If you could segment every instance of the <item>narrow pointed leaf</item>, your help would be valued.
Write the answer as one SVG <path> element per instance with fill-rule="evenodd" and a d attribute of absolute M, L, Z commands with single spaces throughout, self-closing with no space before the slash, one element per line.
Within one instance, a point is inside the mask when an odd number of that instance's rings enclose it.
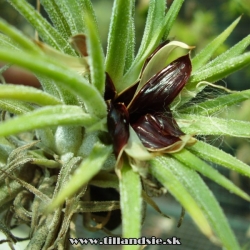
<path fill-rule="evenodd" d="M 83 161 L 71 177 L 68 182 L 54 199 L 53 199 L 51 204 L 47 207 L 46 212 L 51 212 L 57 207 L 63 203 L 67 198 L 69 198 L 73 195 L 88 183 L 101 169 L 105 161 L 111 152 L 111 147 L 100 145 L 98 142 L 93 148 L 92 152 L 90 154 L 87 159 L 83 160 Z"/>
<path fill-rule="evenodd" d="M 153 0 L 149 2 L 149 6 L 148 11 L 146 23 L 142 39 L 139 50 L 137 56 L 137 58 L 141 57 L 146 49 L 151 40 L 153 36 L 153 34 L 162 23 L 164 16 L 165 16 L 166 2 L 165 0 Z"/>
<path fill-rule="evenodd" d="M 170 161 L 167 157 L 166 159 L 162 157 L 158 157 L 151 160 L 151 166 L 149 170 L 154 177 L 161 183 L 165 186 L 170 193 L 176 198 L 190 215 L 193 219 L 196 224 L 205 235 L 210 238 L 213 237 L 213 234 L 210 226 L 202 210 L 199 205 L 190 192 L 184 185 L 183 180 L 179 179 L 179 175 L 176 175 L 175 172 L 168 167 Z"/>
<path fill-rule="evenodd" d="M 200 173 L 209 178 L 213 181 L 239 196 L 248 201 L 250 201 L 250 197 L 248 195 L 229 180 L 226 178 L 215 169 L 203 161 L 187 150 L 185 148 L 181 151 L 173 154 L 173 158 L 174 157 L 181 162 L 190 168 L 195 170 Z"/>
<path fill-rule="evenodd" d="M 218 118 L 216 117 L 212 117 L 193 115 L 184 114 L 179 117 L 181 118 L 176 119 L 178 124 L 184 133 L 188 134 L 197 135 L 227 135 L 237 137 L 245 137 L 249 138 L 250 136 L 250 122 L 235 120 Z"/>
<path fill-rule="evenodd" d="M 9 24 L 4 20 L 0 18 L 0 31 L 7 35 L 9 38 L 5 37 L 2 37 L 3 43 L 4 42 L 8 42 L 8 41 L 10 37 L 13 41 L 15 41 L 18 46 L 26 50 L 30 51 L 34 53 L 40 53 L 40 51 L 38 47 L 29 39 L 22 33 L 14 27 Z M 12 41 L 9 41 L 8 45 L 14 48 L 15 48 Z M 7 41 L 4 40 L 7 38 Z M 0 35 L 2 36 L 2 34 Z"/>
<path fill-rule="evenodd" d="M 133 7 L 132 18 L 130 20 L 130 25 L 128 39 L 127 46 L 127 50 L 125 60 L 125 62 L 124 71 L 123 73 L 124 75 L 131 66 L 134 60 L 135 52 L 135 26 L 134 13 L 135 11 Z"/>
<path fill-rule="evenodd" d="M 31 23 L 38 32 L 41 37 L 42 37 L 43 41 L 47 43 L 53 47 L 66 53 L 73 55 L 75 55 L 75 54 L 73 50 L 67 41 L 61 37 L 60 33 L 51 26 L 48 21 L 45 20 L 27 1 L 23 0 L 8 0 L 8 2 L 12 4 L 27 20 Z"/>
<path fill-rule="evenodd" d="M 216 58 L 205 65 L 203 66 L 201 70 L 203 70 L 207 68 L 211 68 L 211 67 L 219 64 L 222 63 L 227 60 L 234 57 L 238 56 L 244 52 L 246 48 L 250 45 L 250 35 L 247 36 L 235 45 L 229 49 L 225 52 L 218 56 Z"/>
<path fill-rule="evenodd" d="M 250 99 L 250 90 L 243 90 L 245 91 L 241 91 L 229 94 L 223 95 L 213 99 L 205 101 L 204 102 L 193 105 L 183 108 L 178 111 L 181 113 L 203 115 L 207 115 L 207 116 L 211 115 L 216 112 L 233 105 L 242 102 L 242 101 Z"/>
<path fill-rule="evenodd" d="M 60 5 L 65 14 L 68 21 L 68 24 L 70 27 L 72 35 L 75 35 L 81 33 L 85 33 L 85 26 L 84 13 L 84 9 L 83 4 L 84 6 L 84 0 L 78 0 L 80 1 L 74 0 L 70 1 L 66 0 L 61 0 L 57 1 L 60 2 Z"/>
<path fill-rule="evenodd" d="M 216 233 L 225 249 L 235 249 L 239 250 L 240 247 L 230 227 L 226 218 L 217 201 L 204 182 L 199 176 L 196 172 L 184 166 L 184 165 L 172 158 L 162 157 L 157 158 L 157 163 L 165 170 L 167 169 L 171 173 L 173 178 L 177 179 L 185 188 L 191 195 L 200 208 L 213 229 Z M 218 243 L 218 240 L 214 238 L 214 236 L 210 234 L 208 237 L 212 241 Z M 195 214 L 190 214 L 193 220 L 197 223 L 196 219 L 197 215 Z M 201 228 L 202 224 L 200 223 L 196 225 Z M 182 206 L 184 201 L 180 200 Z M 199 189 L 196 187 L 199 186 Z M 182 199 L 184 200 L 184 196 Z"/>
<path fill-rule="evenodd" d="M 105 94 L 104 93 L 105 82 L 104 61 L 104 55 L 103 51 L 100 37 L 98 33 L 98 29 L 93 19 L 90 15 L 86 15 L 85 20 L 86 27 L 87 41 L 87 48 L 89 56 L 89 61 L 91 77 L 91 84 L 97 88 L 101 95 Z"/>
<path fill-rule="evenodd" d="M 127 162 L 125 162 L 121 170 L 120 191 L 120 201 L 122 216 L 122 229 L 124 238 L 139 238 L 141 229 L 142 217 L 142 210 L 141 183 L 139 174 L 134 172 L 131 168 Z M 127 245 L 123 247 L 123 250 L 138 249 L 138 245 Z"/>
<path fill-rule="evenodd" d="M 52 126 L 65 125 L 77 125 L 81 126 L 90 127 L 99 121 L 97 118 L 83 112 L 81 108 L 76 106 L 64 105 L 54 106 L 50 107 L 50 106 L 42 108 L 14 118 L 6 121 L 0 124 L 0 136 L 7 136 L 35 129 L 43 128 Z"/>
<path fill-rule="evenodd" d="M 163 36 L 163 40 L 166 40 L 168 37 L 172 27 L 174 24 L 175 19 L 176 19 L 181 7 L 184 2 L 184 0 L 176 0 L 174 1 L 173 1 L 165 17 L 164 21 L 163 32 L 164 32 Z"/>
<path fill-rule="evenodd" d="M 40 105 L 55 105 L 62 104 L 62 102 L 53 96 L 50 95 L 40 90 L 36 89 L 32 87 L 22 86 L 8 84 L 6 85 L 0 85 L 0 99 L 11 99 L 23 101 L 30 102 Z"/>
<path fill-rule="evenodd" d="M 198 156 L 203 159 L 228 168 L 241 174 L 244 176 L 246 176 L 250 177 L 250 169 L 249 165 L 246 164 L 229 154 L 218 148 L 201 141 L 197 141 L 189 150 L 194 153 Z"/>
<path fill-rule="evenodd" d="M 246 52 L 248 53 L 231 58 L 230 59 L 225 61 L 220 64 L 211 67 L 193 74 L 192 75 L 190 81 L 190 85 L 187 87 L 189 88 L 195 84 L 193 83 L 197 83 L 201 81 L 215 82 L 233 73 L 234 72 L 239 70 L 244 67 L 250 63 L 250 52 Z"/>
<path fill-rule="evenodd" d="M 179 99 L 177 104 L 173 102 L 173 106 L 174 105 L 180 106 L 186 103 L 191 99 L 195 97 L 198 93 L 202 91 L 206 85 L 204 84 L 198 85 L 200 81 L 205 81 L 213 83 L 214 82 L 218 81 L 235 72 L 250 64 L 250 52 L 248 52 L 238 56 L 229 59 L 221 63 L 206 69 L 205 70 L 197 71 L 197 73 L 192 74 L 190 78 L 189 82 L 180 94 L 180 99 Z"/>
<path fill-rule="evenodd" d="M 68 23 L 68 19 L 67 19 L 63 8 L 61 8 L 61 4 L 60 1 L 52 0 L 40 0 L 41 2 L 41 3 L 48 14 L 53 24 L 63 37 L 63 38 L 67 40 L 68 38 L 72 36 L 72 34 Z"/>
<path fill-rule="evenodd" d="M 132 11 L 134 7 L 134 0 L 127 1 L 119 0 L 115 0 L 113 6 L 110 28 L 108 39 L 108 44 L 106 60 L 106 70 L 114 82 L 116 87 L 119 91 L 120 80 L 123 74 L 126 59 L 127 47 L 127 43 L 129 36 L 129 32 L 131 21 L 132 15 Z"/>
<path fill-rule="evenodd" d="M 10 62 L 33 71 L 34 72 L 45 76 L 60 82 L 62 86 L 68 89 L 80 97 L 85 104 L 89 112 L 92 113 L 92 112 L 101 117 L 105 117 L 107 112 L 106 109 L 106 105 L 102 97 L 99 92 L 82 77 L 58 62 L 44 56 L 38 57 L 37 55 L 33 55 L 23 52 L 9 50 L 0 48 L 0 58 L 1 60 Z"/>
<path fill-rule="evenodd" d="M 231 33 L 234 29 L 235 27 L 238 23 L 241 17 L 239 17 L 224 31 L 218 36 L 209 44 L 196 56 L 194 58 L 192 61 L 193 69 L 194 72 L 206 64 L 216 50 L 226 39 Z"/>

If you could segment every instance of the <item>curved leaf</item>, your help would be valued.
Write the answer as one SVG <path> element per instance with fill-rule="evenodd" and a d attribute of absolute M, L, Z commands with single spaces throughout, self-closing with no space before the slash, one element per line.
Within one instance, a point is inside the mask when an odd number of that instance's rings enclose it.
<path fill-rule="evenodd" d="M 196 155 L 205 160 L 207 160 L 216 164 L 218 164 L 228 168 L 241 174 L 245 176 L 246 176 L 250 177 L 250 166 L 246 164 L 229 154 L 218 148 L 201 141 L 197 141 L 193 146 L 189 148 L 190 151 L 195 153 Z"/>
<path fill-rule="evenodd" d="M 250 90 L 243 90 L 245 91 L 241 91 L 229 94 L 223 95 L 213 99 L 205 101 L 204 102 L 193 105 L 183 108 L 182 108 L 177 112 L 189 114 L 203 115 L 207 115 L 207 116 L 211 115 L 216 112 L 221 110 L 226 107 L 228 107 L 246 100 L 250 99 Z"/>
<path fill-rule="evenodd" d="M 4 20 L 0 18 L 0 31 L 9 36 L 7 37 L 6 37 L 1 34 L 0 33 L 2 42 L 3 42 L 9 45 L 10 47 L 15 48 L 16 48 L 13 43 L 14 40 L 16 44 L 17 44 L 22 48 L 26 50 L 30 51 L 34 53 L 39 53 L 40 51 L 38 47 L 29 39 L 22 33 L 14 27 L 9 24 Z M 8 40 L 11 38 L 13 41 Z"/>
<path fill-rule="evenodd" d="M 187 150 L 185 149 L 184 149 L 181 151 L 173 154 L 173 158 L 174 157 L 181 162 L 187 166 L 191 169 L 193 169 L 200 173 L 209 178 L 213 181 L 239 196 L 248 201 L 250 201 L 250 196 L 239 188 L 236 185 L 221 174 L 215 169 L 203 161 Z"/>
<path fill-rule="evenodd" d="M 87 48 L 89 56 L 89 61 L 91 77 L 91 82 L 98 90 L 101 94 L 102 96 L 104 93 L 105 80 L 104 63 L 104 55 L 101 42 L 100 36 L 98 33 L 97 24 L 96 26 L 92 16 L 88 15 L 86 15 L 85 20 L 86 25 L 87 41 Z"/>
<path fill-rule="evenodd" d="M 62 38 L 62 37 L 59 32 L 50 25 L 48 21 L 41 16 L 40 13 L 35 10 L 27 1 L 23 0 L 8 0 L 8 2 L 14 6 L 33 26 L 38 32 L 40 37 L 42 37 L 43 41 L 47 43 L 53 47 L 66 53 L 73 55 L 75 55 L 74 51 L 66 40 Z"/>
<path fill-rule="evenodd" d="M 4 49 L 0 48 L 0 58 L 1 60 L 10 62 L 33 71 L 35 73 L 43 75 L 61 83 L 64 87 L 68 89 L 80 97 L 85 104 L 89 112 L 93 113 L 92 112 L 101 117 L 106 117 L 106 106 L 105 102 L 99 92 L 82 77 L 73 71 L 69 69 L 65 66 L 54 60 L 45 56 L 39 56 L 20 51 L 14 51 L 10 49 Z"/>
<path fill-rule="evenodd" d="M 134 0 L 125 1 L 123 0 L 115 0 L 113 6 L 111 21 L 109 32 L 108 41 L 107 53 L 106 60 L 106 73 L 107 71 L 114 82 L 117 89 L 119 90 L 120 82 L 122 75 L 123 75 L 126 57 L 127 47 L 127 41 L 129 37 L 130 32 L 129 32 L 132 15 L 132 11 L 134 7 Z"/>
<path fill-rule="evenodd" d="M 86 127 L 90 127 L 96 124 L 99 120 L 95 117 L 91 116 L 88 114 L 84 113 L 80 107 L 67 105 L 60 105 L 56 106 L 50 106 L 41 108 L 32 112 L 30 112 L 6 121 L 0 124 L 0 136 L 7 136 L 30 130 L 48 127 L 50 126 L 67 125 L 77 125 Z"/>
<path fill-rule="evenodd" d="M 34 107 L 30 104 L 21 101 L 13 100 L 0 100 L 0 109 L 6 111 L 11 112 L 9 113 L 15 114 L 17 115 L 26 113 L 34 109 Z"/>
<path fill-rule="evenodd" d="M 53 96 L 46 93 L 40 90 L 33 88 L 34 87 L 11 85 L 12 84 L 8 84 L 4 85 L 0 85 L 0 99 L 11 99 L 23 101 L 30 102 L 40 105 L 55 105 L 62 104 L 62 102 L 58 99 Z"/>
<path fill-rule="evenodd" d="M 202 232 L 209 238 L 213 238 L 213 233 L 209 224 L 204 214 L 204 212 L 199 205 L 192 195 L 183 182 L 175 172 L 169 167 L 171 163 L 171 158 L 156 157 L 150 161 L 151 165 L 149 169 L 151 173 L 162 185 L 166 187 L 169 192 L 175 197 L 188 212 Z M 187 175 L 183 175 L 183 177 L 185 176 Z"/>
<path fill-rule="evenodd" d="M 156 174 L 160 179 L 164 179 L 166 174 L 180 183 L 185 187 L 185 193 L 180 194 L 180 197 L 175 196 L 185 208 L 188 211 L 186 207 L 188 204 L 185 203 L 187 199 L 185 194 L 187 191 L 195 202 L 202 211 L 203 216 L 206 215 L 206 221 L 208 221 L 216 233 L 225 249 L 234 249 L 240 250 L 240 247 L 220 207 L 216 199 L 210 191 L 206 185 L 196 172 L 186 167 L 179 162 L 172 158 L 166 157 L 159 157 L 155 160 L 154 170 L 157 169 L 165 170 Z M 189 212 L 192 218 L 204 234 L 203 222 L 197 220 L 198 212 L 197 214 Z M 210 230 L 205 233 L 210 240 L 218 244 L 218 240 L 214 238 Z M 168 182 L 166 182 L 166 187 L 171 191 L 174 187 L 169 188 Z M 159 166 L 156 168 L 155 167 L 157 163 Z M 193 211 L 195 207 L 192 207 L 191 210 Z M 171 178 L 169 181 L 172 182 Z"/>
<path fill-rule="evenodd" d="M 83 160 L 79 167 L 76 170 L 66 185 L 60 190 L 58 195 L 53 199 L 51 204 L 47 207 L 46 212 L 52 212 L 54 208 L 58 207 L 61 204 L 68 198 L 75 194 L 82 187 L 88 183 L 101 169 L 104 163 L 108 156 L 111 152 L 111 147 L 100 145 L 98 142 L 93 148 L 92 152 L 90 154 L 87 159 Z"/>

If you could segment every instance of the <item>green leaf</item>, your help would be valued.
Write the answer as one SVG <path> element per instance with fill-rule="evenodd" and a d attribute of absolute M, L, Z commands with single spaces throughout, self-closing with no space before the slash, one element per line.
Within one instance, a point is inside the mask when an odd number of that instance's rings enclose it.
<path fill-rule="evenodd" d="M 44 19 L 27 1 L 23 0 L 7 0 L 29 21 L 38 32 L 40 37 L 44 40 L 43 41 L 47 43 L 53 47 L 66 53 L 73 55 L 75 55 L 74 51 L 66 40 L 62 38 L 62 37 L 59 32 L 50 25 L 49 22 Z"/>
<path fill-rule="evenodd" d="M 89 61 L 91 77 L 91 83 L 97 88 L 101 95 L 104 95 L 105 78 L 104 65 L 104 53 L 102 47 L 101 40 L 99 35 L 97 26 L 92 16 L 88 15 L 86 15 L 85 20 L 86 26 L 87 42 L 87 46 L 89 57 Z"/>
<path fill-rule="evenodd" d="M 166 40 L 168 37 L 169 33 L 171 29 L 174 24 L 175 19 L 176 19 L 181 7 L 184 2 L 184 0 L 176 0 L 174 1 L 173 1 L 165 17 L 164 24 L 163 32 L 164 32 L 163 40 Z"/>
<path fill-rule="evenodd" d="M 57 207 L 63 203 L 67 198 L 69 198 L 77 192 L 81 188 L 89 182 L 101 169 L 105 161 L 110 154 L 112 150 L 112 147 L 104 146 L 97 143 L 93 148 L 92 152 L 90 154 L 87 159 L 83 160 L 79 167 L 76 170 L 66 185 L 60 190 L 58 195 L 54 198 L 51 204 L 47 207 L 46 212 L 51 212 Z"/>
<path fill-rule="evenodd" d="M 140 177 L 138 173 L 134 172 L 127 162 L 124 162 L 123 166 L 121 170 L 120 191 L 120 200 L 122 216 L 122 224 L 123 238 L 139 238 L 141 229 L 142 217 L 142 203 L 141 190 L 142 192 Z M 127 245 L 123 247 L 123 250 L 138 249 L 138 245 Z"/>
<path fill-rule="evenodd" d="M 32 105 L 21 101 L 13 100 L 0 100 L 0 109 L 6 111 L 11 112 L 9 113 L 15 114 L 17 115 L 26 113 L 34 109 L 34 107 L 30 106 Z"/>
<path fill-rule="evenodd" d="M 177 112 L 189 114 L 204 115 L 208 116 L 211 115 L 216 112 L 228 107 L 246 100 L 250 99 L 250 90 L 244 90 L 246 91 L 241 91 L 229 94 L 223 95 L 213 99 L 205 101 L 204 102 L 193 105 L 183 108 L 182 108 Z"/>
<path fill-rule="evenodd" d="M 194 115 L 182 114 L 184 115 L 180 115 L 180 118 L 176 119 L 183 132 L 187 134 L 196 135 L 227 135 L 237 137 L 250 137 L 250 122 L 236 120 L 228 119 L 223 119 L 215 117 L 208 117 L 204 116 Z"/>
<path fill-rule="evenodd" d="M 69 37 L 73 36 L 72 35 L 68 21 L 67 16 L 64 10 L 61 6 L 61 5 L 60 1 L 50 0 L 40 0 L 41 2 L 41 3 L 48 14 L 53 24 L 59 32 L 63 37 L 66 41 Z"/>
<path fill-rule="evenodd" d="M 38 47 L 29 39 L 22 33 L 14 27 L 9 24 L 4 20 L 0 18 L 0 31 L 7 35 L 9 37 L 7 37 L 2 34 L 0 34 L 1 46 L 2 44 L 4 45 L 16 49 L 16 44 L 20 47 L 26 50 L 30 51 L 34 53 L 40 53 L 40 51 Z M 14 43 L 13 45 L 13 41 L 15 41 Z M 9 39 L 11 38 L 12 40 Z"/>
<path fill-rule="evenodd" d="M 127 45 L 130 33 L 129 29 L 131 28 L 132 11 L 134 7 L 134 0 L 127 1 L 121 0 L 115 0 L 114 2 L 112 14 L 110 27 L 108 39 L 108 43 L 106 61 L 106 72 L 108 72 L 116 87 L 119 92 L 120 88 L 121 80 L 124 70 L 125 62 L 126 61 Z"/>
<path fill-rule="evenodd" d="M 202 210 L 199 205 L 190 192 L 185 185 L 184 180 L 180 179 L 179 174 L 177 176 L 175 173 L 170 167 L 174 168 L 175 162 L 171 158 L 157 157 L 151 160 L 150 159 L 151 166 L 149 170 L 154 177 L 164 186 L 165 186 L 170 193 L 175 197 L 188 212 L 193 219 L 196 224 L 199 228 L 208 238 L 212 238 L 213 234 L 210 226 Z M 188 176 L 184 175 L 183 178 Z M 196 185 L 193 186 L 197 187 Z"/>
<path fill-rule="evenodd" d="M 137 54 L 136 59 L 137 60 L 144 54 L 152 38 L 157 30 L 162 24 L 162 22 L 165 16 L 166 2 L 165 0 L 150 0 L 149 5 L 147 17 L 143 35 L 139 49 Z"/>
<path fill-rule="evenodd" d="M 199 172 L 205 176 L 209 178 L 218 184 L 229 190 L 230 192 L 234 193 L 239 196 L 248 201 L 250 201 L 250 197 L 248 195 L 229 180 L 212 167 L 197 157 L 192 153 L 185 149 L 184 149 L 177 153 L 174 153 L 173 156 L 174 157 L 181 162 L 187 166 L 191 169 L 193 169 Z"/>
<path fill-rule="evenodd" d="M 15 50 L 19 50 L 18 45 L 9 37 L 1 33 L 0 34 L 0 46 L 3 48 L 9 48 Z"/>
<path fill-rule="evenodd" d="M 241 69 L 250 63 L 250 52 L 248 52 L 238 56 L 229 59 L 219 64 L 192 74 L 190 81 L 187 87 L 189 90 L 194 87 L 196 87 L 197 83 L 201 81 L 215 82 L 237 71 Z"/>
<path fill-rule="evenodd" d="M 130 18 L 130 23 L 129 34 L 127 44 L 127 50 L 125 59 L 125 63 L 124 70 L 123 74 L 125 74 L 131 66 L 134 60 L 135 54 L 135 28 L 134 13 L 135 11 L 133 7 L 133 12 L 131 20 Z"/>
<path fill-rule="evenodd" d="M 201 141 L 197 141 L 193 146 L 189 148 L 190 151 L 194 153 L 201 158 L 208 161 L 221 165 L 239 173 L 245 176 L 246 176 L 250 177 L 249 165 L 246 164 L 229 154 L 223 151 L 218 148 Z"/>
<path fill-rule="evenodd" d="M 84 11 L 84 7 L 83 7 L 86 1 L 82 0 L 70 0 L 72 1 L 64 0 L 58 0 L 59 4 L 59 6 L 63 12 L 66 17 L 69 26 L 71 30 L 72 35 L 74 35 L 85 32 L 85 28 Z"/>
<path fill-rule="evenodd" d="M 179 11 L 184 1 L 185 0 L 175 0 L 172 4 L 169 10 L 164 18 L 161 23 L 156 22 L 157 26 L 153 36 L 151 33 L 149 33 L 150 39 L 148 37 L 148 44 L 142 46 L 147 46 L 144 48 L 142 47 L 140 55 L 139 52 L 130 68 L 127 72 L 123 77 L 120 84 L 117 89 L 118 91 L 119 92 L 134 84 L 138 78 L 142 67 L 144 63 L 147 58 L 159 44 L 162 39 L 164 35 L 164 32 L 166 36 L 167 36 L 174 22 L 173 22 L 176 18 Z M 157 1 L 157 4 L 161 5 L 160 1 Z M 147 28 L 151 28 L 150 24 Z M 158 9 L 157 14 L 160 8 L 156 8 Z M 151 18 L 151 16 L 148 17 Z M 146 37 L 148 36 L 147 34 Z"/>
<path fill-rule="evenodd" d="M 241 54 L 250 44 L 250 35 L 249 35 L 243 39 L 235 45 L 229 49 L 228 50 L 217 57 L 216 58 L 205 65 L 203 66 L 201 70 L 203 70 L 207 68 L 211 68 L 211 67 L 219 64 L 224 62 L 225 61 L 229 59 L 237 56 Z"/>
<path fill-rule="evenodd" d="M 193 58 L 192 63 L 193 72 L 195 72 L 204 65 L 206 64 L 216 50 L 226 39 L 232 32 L 240 20 L 241 17 L 239 17 L 224 31 L 218 36 L 210 43 L 197 55 Z"/>
<path fill-rule="evenodd" d="M 36 89 L 32 87 L 24 86 L 20 86 L 9 84 L 5 85 L 0 85 L 0 99 L 11 99 L 23 101 L 30 102 L 40 105 L 55 105 L 62 104 L 62 102 L 56 98 L 40 90 Z"/>
<path fill-rule="evenodd" d="M 180 106 L 186 103 L 204 89 L 205 84 L 199 85 L 199 82 L 204 81 L 215 82 L 239 70 L 244 67 L 250 63 L 250 54 L 246 53 L 242 55 L 239 54 L 246 49 L 250 42 L 250 35 L 226 52 L 219 56 L 214 60 L 209 63 L 205 66 L 191 75 L 189 82 L 183 90 L 181 91 L 179 100 L 174 100 L 173 106 Z"/>
<path fill-rule="evenodd" d="M 32 112 L 30 112 L 6 121 L 0 124 L 0 136 L 7 136 L 35 129 L 43 128 L 51 126 L 66 125 L 77 125 L 86 127 L 90 127 L 98 122 L 97 118 L 83 112 L 81 108 L 76 106 L 64 105 L 60 105 L 56 106 L 50 106 L 41 108 Z"/>
<path fill-rule="evenodd" d="M 216 233 L 225 249 L 240 249 L 239 245 L 234 235 L 231 230 L 227 221 L 216 199 L 208 188 L 204 182 L 196 172 L 186 167 L 175 159 L 167 157 L 158 157 L 154 160 L 155 162 L 155 166 L 158 165 L 156 169 L 161 169 L 162 171 L 157 173 L 159 178 L 164 180 L 165 176 L 170 177 L 168 181 L 172 182 L 172 178 L 176 180 L 177 184 L 185 187 L 185 193 L 180 193 L 178 198 L 175 196 L 185 208 L 188 212 L 188 209 L 184 205 L 184 201 L 187 200 L 186 194 L 186 193 L 194 199 L 196 205 L 202 210 L 202 214 L 206 216 L 206 220 L 209 222 L 213 229 Z M 201 221 L 197 221 L 197 216 L 199 216 L 199 212 L 197 215 L 193 210 L 197 207 L 194 207 L 190 204 L 192 213 L 189 212 L 192 218 L 200 229 L 204 233 L 203 225 Z M 217 238 L 216 240 L 209 229 L 208 233 L 210 234 L 205 233 L 212 242 L 218 243 Z M 171 191 L 168 186 L 168 182 L 166 182 L 166 187 Z M 188 200 L 185 205 L 187 206 L 189 205 Z M 177 187 L 173 186 L 173 189 L 177 189 Z"/>
<path fill-rule="evenodd" d="M 88 112 L 93 113 L 101 117 L 106 117 L 106 113 L 107 113 L 105 101 L 96 88 L 89 84 L 86 79 L 85 79 L 64 65 L 45 56 L 39 56 L 20 51 L 13 51 L 9 49 L 0 49 L 0 60 L 7 61 L 28 69 L 34 72 L 45 76 L 59 82 L 64 87 L 68 89 L 80 97 L 85 104 Z"/>

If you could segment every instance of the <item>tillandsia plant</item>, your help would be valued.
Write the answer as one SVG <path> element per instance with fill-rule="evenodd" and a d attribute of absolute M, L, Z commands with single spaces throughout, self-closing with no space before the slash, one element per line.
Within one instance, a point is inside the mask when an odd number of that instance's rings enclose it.
<path fill-rule="evenodd" d="M 0 199 L 2 218 L 1 227 L 12 250 L 18 239 L 10 232 L 14 225 L 26 224 L 30 227 L 29 242 L 26 249 L 68 249 L 70 244 L 69 238 L 76 238 L 75 224 L 79 214 L 83 216 L 83 223 L 87 230 L 102 230 L 109 233 L 121 223 L 123 243 L 127 243 L 126 238 L 139 238 L 147 203 L 162 213 L 150 196 L 163 194 L 166 190 L 173 195 L 190 215 L 197 226 L 210 240 L 226 249 L 241 249 L 216 199 L 200 176 L 203 175 L 246 200 L 250 200 L 249 195 L 207 163 L 216 163 L 250 178 L 249 166 L 223 151 L 201 140 L 202 135 L 250 137 L 249 122 L 219 117 L 218 111 L 248 99 L 250 95 L 250 90 L 235 92 L 227 90 L 218 97 L 197 103 L 192 100 L 208 85 L 217 88 L 216 82 L 250 63 L 250 52 L 243 53 L 250 41 L 248 36 L 224 53 L 209 62 L 215 51 L 225 41 L 239 21 L 240 17 L 193 58 L 192 53 L 194 47 L 179 41 L 172 41 L 168 36 L 184 0 L 175 0 L 166 11 L 166 0 L 150 0 L 144 33 L 139 49 L 135 54 L 135 38 L 134 19 L 135 1 L 114 0 L 106 56 L 101 44 L 95 14 L 90 0 L 40 0 L 51 20 L 51 24 L 25 0 L 7 0 L 35 27 L 40 39 L 31 39 L 4 21 L 0 19 L 0 60 L 10 64 L 1 69 L 1 74 L 11 63 L 32 71 L 41 82 L 41 89 L 24 86 L 17 86 L 10 83 L 0 85 L 0 106 L 1 112 L 0 139 Z M 182 56 L 173 56 L 173 49 L 182 49 Z M 123 249 L 138 249 L 138 245 L 125 245 Z"/>

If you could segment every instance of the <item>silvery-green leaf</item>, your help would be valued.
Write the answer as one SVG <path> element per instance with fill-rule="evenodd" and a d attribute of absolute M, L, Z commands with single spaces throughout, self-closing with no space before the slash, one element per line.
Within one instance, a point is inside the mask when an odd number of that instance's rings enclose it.
<path fill-rule="evenodd" d="M 188 134 L 197 135 L 227 135 L 237 137 L 245 137 L 249 138 L 250 136 L 250 122 L 230 119 L 225 119 L 214 117 L 199 116 L 199 115 L 184 114 L 179 117 L 181 118 L 176 119 L 179 126 L 181 127 L 182 131 Z"/>
<path fill-rule="evenodd" d="M 62 102 L 58 99 L 53 96 L 46 93 L 40 90 L 31 87 L 19 85 L 20 86 L 10 84 L 6 84 L 4 85 L 0 85 L 0 99 L 9 99 L 30 102 L 40 105 L 55 105 L 62 104 Z"/>
<path fill-rule="evenodd" d="M 62 189 L 59 193 L 53 200 L 51 204 L 47 207 L 47 211 L 50 212 L 55 208 L 64 202 L 66 198 L 68 198 L 75 194 L 80 188 L 87 184 L 87 182 L 91 180 L 93 176 L 95 176 L 101 169 L 105 161 L 110 154 L 111 152 L 111 147 L 100 145 L 102 144 L 98 143 L 93 147 L 93 149 L 89 156 L 84 160 L 83 161 L 71 177 L 69 181 Z"/>
<path fill-rule="evenodd" d="M 121 196 L 120 200 L 122 215 L 122 220 L 123 238 L 139 238 L 141 229 L 142 217 L 142 208 L 141 185 L 140 176 L 132 170 L 128 163 L 126 161 L 121 170 L 120 192 L 120 196 Z M 137 245 L 132 246 L 128 245 L 123 248 L 125 250 L 139 249 Z"/>

